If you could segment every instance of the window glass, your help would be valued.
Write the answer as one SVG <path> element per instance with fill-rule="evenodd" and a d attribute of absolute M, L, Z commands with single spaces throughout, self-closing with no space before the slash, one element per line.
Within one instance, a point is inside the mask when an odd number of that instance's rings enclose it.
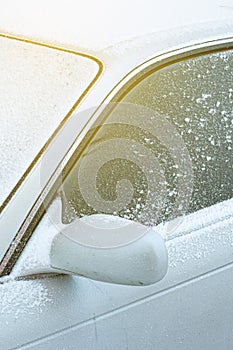
<path fill-rule="evenodd" d="M 138 82 L 133 81 L 132 86 L 119 103 L 115 104 L 102 125 L 96 125 L 95 134 L 81 155 L 77 153 L 77 162 L 64 181 L 61 191 L 62 199 L 63 223 L 69 223 L 76 217 L 98 213 L 110 213 L 151 225 L 188 213 L 193 212 L 231 198 L 233 191 L 233 171 L 232 142 L 233 118 L 233 50 L 226 50 L 189 58 L 154 71 L 144 77 L 140 77 Z"/>

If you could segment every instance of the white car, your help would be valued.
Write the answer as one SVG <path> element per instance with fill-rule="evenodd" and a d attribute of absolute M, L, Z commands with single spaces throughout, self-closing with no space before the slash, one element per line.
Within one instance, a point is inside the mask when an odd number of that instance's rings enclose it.
<path fill-rule="evenodd" d="M 80 3 L 67 1 L 33 4 L 27 0 L 2 5 L 5 9 L 0 16 L 0 58 L 1 120 L 0 149 L 1 158 L 0 181 L 1 218 L 0 224 L 0 350 L 26 349 L 45 350 L 110 349 L 176 349 L 231 350 L 233 346 L 233 189 L 233 7 L 231 1 L 200 1 L 195 3 L 180 1 L 174 3 L 146 1 L 143 5 L 131 1 L 114 4 L 105 1 Z"/>

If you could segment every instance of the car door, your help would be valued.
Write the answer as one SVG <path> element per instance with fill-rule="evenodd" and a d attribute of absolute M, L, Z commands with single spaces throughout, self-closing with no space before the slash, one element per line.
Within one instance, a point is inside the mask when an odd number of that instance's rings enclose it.
<path fill-rule="evenodd" d="M 37 224 L 31 239 L 15 266 L 16 280 L 6 279 L 1 286 L 1 320 L 5 335 L 1 340 L 3 348 L 42 349 L 150 349 L 231 349 L 233 344 L 232 326 L 233 322 L 233 263 L 232 140 L 232 76 L 233 54 L 231 41 L 224 40 L 171 53 L 169 57 L 157 57 L 145 63 L 125 80 L 122 88 L 113 92 L 111 101 L 102 112 L 64 165 L 53 197 L 42 218 L 33 217 Z M 46 275 L 50 271 L 49 251 L 51 242 L 58 231 L 59 225 L 70 225 L 77 218 L 94 215 L 99 213 L 112 214 L 153 227 L 165 240 L 168 253 L 168 272 L 162 280 L 150 286 L 140 287 L 115 285 L 74 276 Z M 33 271 L 33 277 L 21 277 Z"/>

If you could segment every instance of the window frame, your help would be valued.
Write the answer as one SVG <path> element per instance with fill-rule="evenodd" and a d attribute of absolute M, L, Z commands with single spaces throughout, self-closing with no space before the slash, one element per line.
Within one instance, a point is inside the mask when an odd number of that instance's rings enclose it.
<path fill-rule="evenodd" d="M 109 109 L 105 107 L 110 103 L 120 102 L 134 86 L 153 73 L 165 67 L 184 60 L 208 54 L 209 53 L 215 53 L 220 51 L 233 49 L 233 37 L 230 36 L 225 38 L 212 40 L 186 46 L 162 53 L 147 60 L 133 69 L 121 80 L 115 85 L 99 106 L 90 117 L 87 123 L 77 136 L 76 140 L 50 179 L 47 185 L 42 191 L 39 197 L 34 204 L 8 248 L 5 255 L 0 263 L 0 277 L 10 273 L 23 250 L 33 233 L 35 229 L 45 212 L 45 207 L 48 206 L 57 190 L 59 185 L 59 176 L 62 172 L 67 176 L 77 158 L 77 153 L 81 155 L 80 146 L 88 130 L 92 127 L 94 129 L 96 122 L 104 122 L 109 113 Z M 92 133 L 91 138 L 94 137 Z M 89 138 L 86 143 L 91 139 Z"/>

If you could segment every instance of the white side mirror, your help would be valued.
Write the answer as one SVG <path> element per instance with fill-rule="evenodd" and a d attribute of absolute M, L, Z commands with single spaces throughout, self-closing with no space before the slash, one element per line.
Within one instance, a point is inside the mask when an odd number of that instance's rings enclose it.
<path fill-rule="evenodd" d="M 152 284 L 162 279 L 165 275 L 167 271 L 167 250 L 163 238 L 153 229 L 132 221 L 109 215 L 100 214 L 85 217 L 77 220 L 68 225 L 55 236 L 52 243 L 50 254 L 50 261 L 51 267 L 65 273 L 83 276 L 96 280 L 120 284 L 131 285 L 147 285 Z"/>

